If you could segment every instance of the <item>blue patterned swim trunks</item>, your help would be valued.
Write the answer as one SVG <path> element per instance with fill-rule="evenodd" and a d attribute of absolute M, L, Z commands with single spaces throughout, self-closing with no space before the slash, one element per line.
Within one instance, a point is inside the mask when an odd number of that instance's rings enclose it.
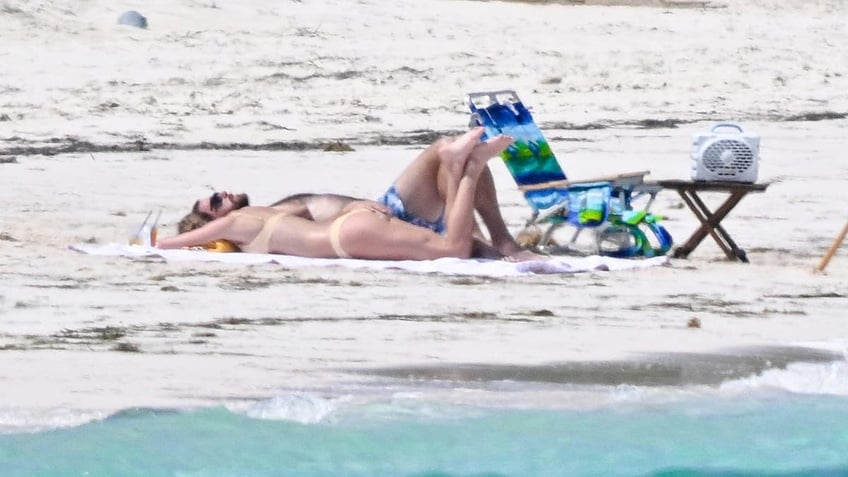
<path fill-rule="evenodd" d="M 391 210 L 393 215 L 398 218 L 411 224 L 429 229 L 439 234 L 443 234 L 445 230 L 445 226 L 444 217 L 440 217 L 436 222 L 431 222 L 412 215 L 406 212 L 403 202 L 397 193 L 396 189 L 393 184 L 377 201 L 385 205 Z"/>

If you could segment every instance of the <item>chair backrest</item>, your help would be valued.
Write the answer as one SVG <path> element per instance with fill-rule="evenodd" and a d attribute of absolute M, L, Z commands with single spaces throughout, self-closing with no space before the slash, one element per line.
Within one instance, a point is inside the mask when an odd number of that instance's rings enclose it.
<path fill-rule="evenodd" d="M 514 137 L 516 141 L 500 155 L 516 183 L 524 192 L 525 198 L 534 210 L 540 212 L 564 204 L 568 205 L 567 216 L 562 216 L 563 220 L 586 226 L 598 225 L 607 220 L 609 198 L 612 190 L 611 184 L 607 182 L 565 186 L 545 186 L 545 184 L 560 181 L 566 181 L 567 177 L 542 132 L 536 124 L 530 112 L 512 90 L 471 93 L 467 95 L 467 102 L 472 114 L 471 124 L 485 127 L 484 139 L 503 134 Z"/>
<path fill-rule="evenodd" d="M 484 138 L 493 137 L 500 134 L 505 134 L 515 138 L 515 143 L 506 150 L 501 155 L 518 186 L 533 185 L 541 183 L 567 179 L 543 134 L 536 124 L 530 113 L 513 90 L 502 91 L 471 93 L 466 97 L 472 113 L 472 121 L 485 128 Z"/>

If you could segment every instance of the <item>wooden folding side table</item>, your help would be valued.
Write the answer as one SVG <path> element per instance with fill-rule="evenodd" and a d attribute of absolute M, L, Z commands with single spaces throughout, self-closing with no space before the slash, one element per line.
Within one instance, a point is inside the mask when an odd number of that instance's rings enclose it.
<path fill-rule="evenodd" d="M 720 223 L 729 213 L 749 192 L 764 192 L 769 184 L 760 184 L 729 182 L 701 181 L 661 180 L 655 182 L 659 187 L 676 190 L 701 224 L 684 244 L 676 248 L 673 253 L 674 258 L 686 258 L 703 240 L 707 235 L 711 235 L 730 260 L 739 260 L 745 263 L 749 262 L 744 250 L 738 247 L 729 234 Z M 728 194 L 727 198 L 713 213 L 699 197 L 699 192 L 718 192 Z"/>

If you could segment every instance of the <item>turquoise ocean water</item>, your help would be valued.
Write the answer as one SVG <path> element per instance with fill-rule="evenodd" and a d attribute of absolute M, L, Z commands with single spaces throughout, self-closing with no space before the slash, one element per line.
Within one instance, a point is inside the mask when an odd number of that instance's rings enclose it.
<path fill-rule="evenodd" d="M 358 399 L 351 395 L 293 391 L 238 409 L 222 407 L 181 411 L 141 409 L 127 410 L 80 425 L 37 429 L 9 428 L 0 437 L 0 475 L 7 476 L 463 476 L 546 476 L 575 475 L 634 476 L 675 475 L 769 476 L 848 475 L 848 396 L 845 392 L 846 362 L 801 366 L 715 387 L 679 388 L 600 387 L 559 389 L 554 386 L 510 383 L 475 389 L 463 388 L 457 383 L 426 384 L 385 392 L 378 398 Z M 476 395 L 472 400 L 442 399 L 447 393 Z M 499 397 L 488 404 L 486 395 Z"/>

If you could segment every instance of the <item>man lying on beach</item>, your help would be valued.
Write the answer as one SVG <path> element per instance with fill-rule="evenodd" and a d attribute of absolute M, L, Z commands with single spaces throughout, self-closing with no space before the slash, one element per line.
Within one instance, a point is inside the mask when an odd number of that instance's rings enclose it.
<path fill-rule="evenodd" d="M 338 217 L 343 209 L 353 202 L 360 202 L 377 210 L 382 210 L 406 222 L 443 234 L 445 230 L 446 203 L 449 178 L 441 153 L 455 138 L 442 138 L 435 142 L 421 153 L 406 167 L 388 190 L 376 202 L 337 194 L 295 194 L 270 205 L 276 209 L 318 222 L 330 221 Z M 489 166 L 485 165 L 478 181 L 473 203 L 489 233 L 489 240 L 485 238 L 478 224 L 474 222 L 474 257 L 503 259 L 515 261 L 537 259 L 541 256 L 521 247 L 510 234 L 500 211 L 493 178 Z M 209 220 L 224 216 L 233 211 L 249 205 L 248 194 L 240 193 L 215 192 L 209 197 L 199 199 L 195 202 L 192 212 L 180 221 L 179 232 L 188 231 Z"/>
<path fill-rule="evenodd" d="M 234 243 L 242 251 L 256 253 L 276 253 L 317 258 L 331 257 L 394 260 L 422 260 L 446 257 L 468 258 L 472 255 L 475 202 L 477 195 L 477 184 L 487 166 L 486 162 L 514 142 L 511 137 L 501 135 L 481 143 L 483 128 L 475 128 L 453 141 L 440 143 L 435 153 L 441 163 L 439 174 L 443 176 L 445 200 L 442 235 L 423 226 L 415 226 L 386 212 L 385 207 L 373 207 L 371 201 L 352 201 L 342 208 L 340 215 L 331 221 L 318 221 L 272 207 L 244 206 L 234 211 L 235 200 L 233 195 L 219 195 L 217 200 L 210 200 L 210 212 L 229 211 L 194 230 L 160 240 L 156 245 L 161 248 L 179 248 L 202 245 L 213 241 L 224 240 Z"/>

